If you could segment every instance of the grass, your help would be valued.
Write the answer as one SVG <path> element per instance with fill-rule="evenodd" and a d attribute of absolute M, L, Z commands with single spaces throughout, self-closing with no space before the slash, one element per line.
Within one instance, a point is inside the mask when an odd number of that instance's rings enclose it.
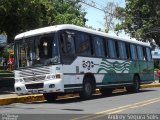
<path fill-rule="evenodd" d="M 12 71 L 2 70 L 0 70 L 0 77 L 14 77 L 14 75 Z"/>
<path fill-rule="evenodd" d="M 2 70 L 0 70 L 0 73 L 14 73 L 12 71 Z"/>

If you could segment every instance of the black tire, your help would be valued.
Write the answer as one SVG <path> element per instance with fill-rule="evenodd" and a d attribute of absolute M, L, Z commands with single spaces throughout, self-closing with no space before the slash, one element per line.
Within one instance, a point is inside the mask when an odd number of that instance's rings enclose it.
<path fill-rule="evenodd" d="M 101 92 L 103 96 L 111 95 L 113 90 L 114 89 L 108 88 L 104 88 L 106 89 L 100 89 L 100 93 Z"/>
<path fill-rule="evenodd" d="M 140 81 L 139 76 L 135 75 L 137 76 L 134 76 L 133 82 L 133 86 L 130 86 L 126 87 L 127 92 L 132 92 L 136 93 L 139 92 L 140 86 Z"/>
<path fill-rule="evenodd" d="M 91 98 L 95 88 L 93 82 L 90 82 L 92 81 L 88 78 L 85 78 L 84 82 L 83 83 L 83 89 L 81 93 L 80 91 L 80 97 L 83 99 L 90 99 Z"/>
<path fill-rule="evenodd" d="M 53 93 L 44 93 L 43 95 L 45 99 L 46 100 L 48 101 L 46 102 L 52 102 L 56 100 L 57 96 L 57 94 Z"/>

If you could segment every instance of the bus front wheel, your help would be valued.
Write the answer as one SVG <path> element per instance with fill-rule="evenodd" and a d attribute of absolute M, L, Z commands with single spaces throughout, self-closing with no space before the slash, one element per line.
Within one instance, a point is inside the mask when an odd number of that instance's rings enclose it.
<path fill-rule="evenodd" d="M 81 93 L 80 91 L 80 97 L 83 99 L 90 99 L 94 91 L 94 86 L 90 79 L 88 78 L 86 78 L 83 83 L 83 89 Z"/>

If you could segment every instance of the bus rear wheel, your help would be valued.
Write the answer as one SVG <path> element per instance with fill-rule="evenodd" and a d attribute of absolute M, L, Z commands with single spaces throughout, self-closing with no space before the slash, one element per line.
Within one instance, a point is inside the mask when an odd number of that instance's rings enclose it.
<path fill-rule="evenodd" d="M 44 93 L 43 95 L 45 99 L 46 100 L 48 101 L 46 102 L 52 102 L 56 100 L 57 96 L 57 94 L 53 93 Z"/>
<path fill-rule="evenodd" d="M 140 86 L 140 80 L 139 76 L 136 75 L 135 77 L 134 75 L 133 84 L 134 85 L 126 87 L 126 90 L 129 92 L 135 92 L 135 93 L 139 92 Z"/>
<path fill-rule="evenodd" d="M 81 93 L 80 91 L 80 97 L 83 99 L 90 99 L 91 98 L 95 88 L 94 87 L 93 81 L 92 83 L 91 80 L 88 78 L 86 78 L 83 83 L 83 89 Z"/>

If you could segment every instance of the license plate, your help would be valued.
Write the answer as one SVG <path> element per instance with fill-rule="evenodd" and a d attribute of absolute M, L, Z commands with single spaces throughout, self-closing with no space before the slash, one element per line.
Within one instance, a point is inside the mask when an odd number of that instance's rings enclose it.
<path fill-rule="evenodd" d="M 35 89 L 31 91 L 34 93 L 38 93 L 38 90 Z"/>

